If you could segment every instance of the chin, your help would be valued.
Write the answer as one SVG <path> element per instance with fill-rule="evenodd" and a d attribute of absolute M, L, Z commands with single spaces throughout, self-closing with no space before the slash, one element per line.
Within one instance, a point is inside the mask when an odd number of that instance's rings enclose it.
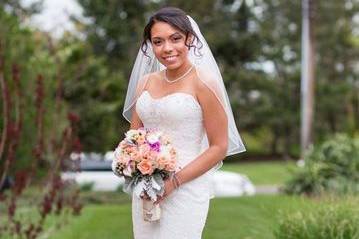
<path fill-rule="evenodd" d="M 169 64 L 164 64 L 165 67 L 170 70 L 174 70 L 180 68 L 183 64 L 183 62 L 175 62 L 177 63 Z"/>

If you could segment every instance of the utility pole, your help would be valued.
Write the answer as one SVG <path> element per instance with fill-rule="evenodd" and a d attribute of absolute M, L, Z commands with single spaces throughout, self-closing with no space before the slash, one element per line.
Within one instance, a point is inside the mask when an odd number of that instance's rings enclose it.
<path fill-rule="evenodd" d="M 308 148 L 313 142 L 313 127 L 314 105 L 314 79 L 315 71 L 314 48 L 314 43 L 315 43 L 313 31 L 313 2 L 316 0 L 302 0 L 302 54 L 301 77 L 301 158 L 303 158 L 304 154 Z"/>

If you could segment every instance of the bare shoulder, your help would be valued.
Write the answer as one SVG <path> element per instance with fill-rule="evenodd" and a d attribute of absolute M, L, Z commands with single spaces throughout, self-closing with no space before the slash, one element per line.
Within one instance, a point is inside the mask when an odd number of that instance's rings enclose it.
<path fill-rule="evenodd" d="M 196 95 L 200 103 L 208 104 L 209 103 L 216 103 L 217 98 L 212 89 L 214 89 L 215 83 L 215 82 L 211 76 L 209 75 L 200 75 L 196 77 L 195 83 Z"/>
<path fill-rule="evenodd" d="M 140 92 L 144 91 L 142 90 L 147 90 L 152 83 L 151 82 L 155 81 L 159 74 L 158 72 L 151 72 L 153 73 L 148 73 L 142 76 L 140 80 L 139 78 L 138 89 L 136 89 Z"/>
<path fill-rule="evenodd" d="M 155 71 L 157 72 L 152 72 L 145 75 L 146 79 L 148 82 L 147 86 L 150 85 L 156 85 L 159 81 L 161 78 L 161 76 L 162 72 L 160 71 Z"/>
<path fill-rule="evenodd" d="M 148 77 L 155 78 L 160 78 L 161 72 L 162 71 L 155 71 L 157 72 L 152 72 L 147 74 Z"/>
<path fill-rule="evenodd" d="M 145 74 L 142 78 L 143 81 L 146 81 L 150 79 L 151 80 L 160 78 L 160 76 L 161 72 L 159 71 L 155 72 L 152 72 Z"/>

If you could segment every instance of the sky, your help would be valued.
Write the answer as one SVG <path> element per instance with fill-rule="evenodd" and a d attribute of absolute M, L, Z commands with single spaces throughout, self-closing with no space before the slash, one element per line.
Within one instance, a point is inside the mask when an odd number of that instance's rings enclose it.
<path fill-rule="evenodd" d="M 34 15 L 30 20 L 29 23 L 32 26 L 37 27 L 44 31 L 50 32 L 54 37 L 61 37 L 64 31 L 75 31 L 74 26 L 69 19 L 70 15 L 81 16 L 82 14 L 82 9 L 78 3 L 74 0 L 44 0 L 43 11 L 39 14 Z M 22 2 L 25 6 L 37 1 L 35 0 L 22 0 Z"/>

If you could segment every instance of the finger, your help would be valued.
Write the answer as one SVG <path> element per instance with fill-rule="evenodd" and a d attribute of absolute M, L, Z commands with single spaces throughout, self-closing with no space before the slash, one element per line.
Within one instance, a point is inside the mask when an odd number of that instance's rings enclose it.
<path fill-rule="evenodd" d="M 154 204 L 158 204 L 163 201 L 164 197 L 159 196 L 158 200 L 157 201 L 156 200 Z"/>
<path fill-rule="evenodd" d="M 158 203 L 162 200 L 162 197 L 158 196 L 157 200 L 155 201 L 156 205 Z"/>

